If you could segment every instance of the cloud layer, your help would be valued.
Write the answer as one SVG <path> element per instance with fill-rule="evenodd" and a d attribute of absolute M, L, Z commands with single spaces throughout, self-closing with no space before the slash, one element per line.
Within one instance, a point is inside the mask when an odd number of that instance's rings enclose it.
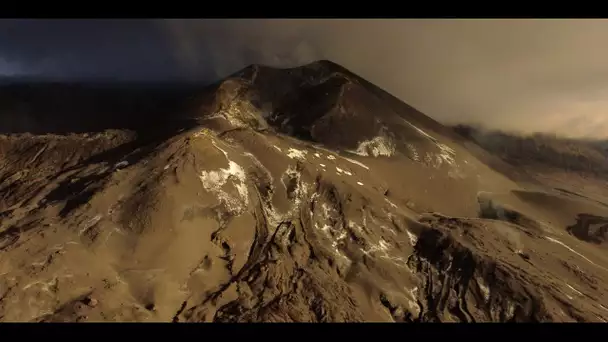
<path fill-rule="evenodd" d="M 608 20 L 421 20 L 278 20 L 166 21 L 162 22 L 174 42 L 174 52 L 185 68 L 211 68 L 222 76 L 250 63 L 263 63 L 278 66 L 290 66 L 325 57 L 341 64 L 380 86 L 431 116 L 445 122 L 476 122 L 490 127 L 527 132 L 544 131 L 576 136 L 608 137 L 608 44 Z M 201 51 L 207 51 L 205 65 L 199 66 Z"/>
<path fill-rule="evenodd" d="M 123 78 L 144 77 L 174 77 L 213 81 L 254 62 L 285 68 L 324 58 L 333 60 L 390 92 L 430 116 L 446 123 L 467 122 L 480 123 L 488 127 L 526 132 L 543 131 L 575 136 L 608 137 L 608 44 L 608 20 L 449 20 L 443 19 L 363 20 L 149 20 L 44 22 L 38 21 L 29 24 L 10 22 L 12 30 L 0 30 L 0 41 L 9 41 L 10 37 L 2 37 L 3 31 L 21 39 L 11 47 L 1 46 L 3 51 L 14 51 L 11 60 L 30 58 L 27 64 L 30 69 L 51 70 L 56 77 L 84 73 Z"/>

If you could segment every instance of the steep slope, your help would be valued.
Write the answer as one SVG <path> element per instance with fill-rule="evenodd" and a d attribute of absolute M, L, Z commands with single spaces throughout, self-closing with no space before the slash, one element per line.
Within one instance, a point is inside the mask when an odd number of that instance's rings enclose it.
<path fill-rule="evenodd" d="M 221 82 L 217 87 L 216 95 L 203 103 L 202 112 L 214 112 L 202 122 L 221 131 L 228 123 L 232 127 L 246 127 L 258 130 L 270 130 L 278 134 L 292 137 L 311 143 L 319 148 L 327 148 L 349 156 L 374 157 L 368 162 L 378 164 L 378 179 L 386 179 L 395 195 L 405 202 L 416 196 L 421 208 L 438 210 L 453 215 L 475 215 L 477 208 L 476 194 L 480 191 L 503 192 L 518 186 L 511 181 L 489 168 L 458 143 L 459 137 L 448 128 L 444 127 L 403 103 L 395 103 L 389 95 L 360 78 L 331 62 L 321 61 L 301 68 L 281 70 L 260 66 L 252 66 Z M 414 182 L 402 182 L 403 178 L 417 180 Z M 454 190 L 446 193 L 446 187 Z"/>
<path fill-rule="evenodd" d="M 526 188 L 487 166 L 478 152 L 469 150 L 455 133 L 332 62 L 322 61 L 298 68 L 282 70 L 253 65 L 208 88 L 194 99 L 195 107 L 181 106 L 173 121 L 166 117 L 168 129 L 142 124 L 129 125 L 134 131 L 105 131 L 100 133 L 61 135 L 7 135 L 0 140 L 0 317 L 4 321 L 395 321 L 402 322 L 425 321 L 604 321 L 608 316 L 608 263 L 599 242 L 606 230 L 594 227 L 608 216 L 608 209 L 588 200 Z M 550 210 L 549 201 L 560 211 Z"/>

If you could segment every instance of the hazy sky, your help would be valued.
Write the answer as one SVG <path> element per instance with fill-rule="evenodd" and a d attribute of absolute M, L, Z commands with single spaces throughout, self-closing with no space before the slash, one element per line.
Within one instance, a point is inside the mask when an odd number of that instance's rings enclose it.
<path fill-rule="evenodd" d="M 0 75 L 43 74 L 50 77 L 97 76 L 124 79 L 188 78 L 212 81 L 254 62 L 277 66 L 293 66 L 322 58 L 333 60 L 385 89 L 432 117 L 444 122 L 480 122 L 492 128 L 527 131 L 546 131 L 578 136 L 608 137 L 608 20 L 450 20 L 444 19 L 334 20 L 38 20 L 0 20 Z"/>

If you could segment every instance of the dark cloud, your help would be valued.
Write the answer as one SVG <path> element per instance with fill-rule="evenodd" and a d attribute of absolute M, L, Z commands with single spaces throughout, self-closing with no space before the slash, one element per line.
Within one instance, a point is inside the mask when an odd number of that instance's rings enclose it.
<path fill-rule="evenodd" d="M 58 79 L 89 78 L 98 77 L 123 80 L 142 79 L 159 79 L 177 76 L 175 62 L 168 49 L 173 45 L 164 40 L 165 36 L 154 22 L 149 20 L 9 20 L 0 22 L 0 46 L 2 57 L 12 61 L 18 61 L 23 74 L 38 75 Z"/>
<path fill-rule="evenodd" d="M 608 136 L 608 62 L 608 22 L 603 20 L 419 20 L 151 20 L 5 21 L 0 24 L 0 73 L 10 69 L 61 77 L 101 75 L 105 77 L 154 79 L 171 78 L 212 81 L 252 63 L 260 63 L 282 67 L 293 66 L 322 58 L 333 60 L 375 83 L 431 116 L 445 122 L 476 121 L 490 127 L 524 131 L 550 131 L 576 136 Z"/>

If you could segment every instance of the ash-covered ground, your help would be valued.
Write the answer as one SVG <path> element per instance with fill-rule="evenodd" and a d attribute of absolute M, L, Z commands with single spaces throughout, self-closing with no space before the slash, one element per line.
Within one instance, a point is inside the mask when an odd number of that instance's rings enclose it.
<path fill-rule="evenodd" d="M 533 167 L 494 145 L 440 124 L 335 63 L 322 61 L 289 70 L 252 66 L 210 87 L 163 93 L 161 88 L 135 94 L 120 90 L 121 97 L 105 89 L 82 89 L 49 84 L 36 87 L 10 86 L 0 96 L 5 131 L 0 137 L 0 321 L 342 322 L 486 322 L 591 321 L 606 322 L 608 315 L 608 257 L 605 252 L 608 229 L 608 187 L 601 175 L 584 173 L 535 159 Z M 20 122 L 8 120 L 17 113 L 23 118 Z M 98 118 L 83 124 L 83 117 Z"/>

